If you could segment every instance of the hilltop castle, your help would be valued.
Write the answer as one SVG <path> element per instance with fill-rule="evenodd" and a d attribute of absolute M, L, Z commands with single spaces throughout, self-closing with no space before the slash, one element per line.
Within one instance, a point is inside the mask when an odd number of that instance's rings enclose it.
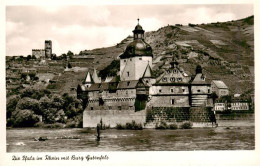
<path fill-rule="evenodd" d="M 34 56 L 38 59 L 39 58 L 51 58 L 52 52 L 52 41 L 50 40 L 45 40 L 45 42 L 44 49 L 32 49 L 32 56 Z"/>
<path fill-rule="evenodd" d="M 176 122 L 189 121 L 206 123 L 214 121 L 214 115 L 211 109 L 213 105 L 211 97 L 211 88 L 204 75 L 200 66 L 196 67 L 196 75 L 192 77 L 185 73 L 185 71 L 179 66 L 178 62 L 174 60 L 171 64 L 171 68 L 166 70 L 163 74 L 155 79 L 152 68 L 153 53 L 150 45 L 144 41 L 144 31 L 138 20 L 138 23 L 133 31 L 133 41 L 128 45 L 123 53 L 119 56 L 120 60 L 120 71 L 118 76 L 111 78 L 107 78 L 104 82 L 99 78 L 95 69 L 93 73 L 88 72 L 82 84 L 78 85 L 77 92 L 78 98 L 82 99 L 86 107 L 83 114 L 83 127 L 94 127 L 99 123 L 101 119 L 104 124 L 114 127 L 118 124 L 123 124 L 134 121 L 146 126 L 164 121 L 169 123 Z"/>

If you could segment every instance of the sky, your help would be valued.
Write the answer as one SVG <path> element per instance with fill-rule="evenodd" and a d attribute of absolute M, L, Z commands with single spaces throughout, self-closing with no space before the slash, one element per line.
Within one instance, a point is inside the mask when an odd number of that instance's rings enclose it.
<path fill-rule="evenodd" d="M 108 5 L 74 6 L 6 6 L 6 56 L 22 55 L 26 56 L 30 54 L 32 49 L 44 49 L 44 40 L 52 40 L 53 50 L 58 56 L 69 51 L 69 50 L 77 54 L 82 50 L 113 46 L 118 43 L 129 35 L 132 35 L 132 31 L 137 23 L 137 18 L 140 18 L 140 23 L 145 31 L 155 31 L 164 26 L 169 25 L 180 24 L 187 25 L 188 23 L 199 24 L 203 23 L 220 22 L 235 20 L 247 17 L 253 15 L 253 5 L 247 4 L 198 5 L 173 5 Z"/>

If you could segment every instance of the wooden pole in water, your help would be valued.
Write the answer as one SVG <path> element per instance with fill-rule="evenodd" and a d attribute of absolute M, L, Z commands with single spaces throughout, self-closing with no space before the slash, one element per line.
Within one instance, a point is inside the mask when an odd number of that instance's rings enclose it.
<path fill-rule="evenodd" d="M 100 121 L 101 129 L 102 130 L 103 130 L 103 126 L 102 117 Z"/>
<path fill-rule="evenodd" d="M 100 141 L 100 124 L 97 124 L 97 141 Z"/>

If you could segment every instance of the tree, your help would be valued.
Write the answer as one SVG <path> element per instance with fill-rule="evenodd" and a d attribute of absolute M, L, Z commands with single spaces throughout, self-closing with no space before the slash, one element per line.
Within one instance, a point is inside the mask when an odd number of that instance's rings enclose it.
<path fill-rule="evenodd" d="M 40 110 L 42 110 L 50 108 L 52 104 L 52 101 L 47 97 L 45 96 L 43 97 L 39 100 Z"/>
<path fill-rule="evenodd" d="M 62 109 L 64 104 L 64 101 L 62 97 L 58 95 L 54 95 L 52 99 L 51 107 L 53 108 Z"/>
<path fill-rule="evenodd" d="M 31 99 L 31 98 L 30 98 L 27 97 L 23 98 L 20 100 L 19 101 L 17 104 L 17 109 L 24 110 L 29 109 L 27 110 L 31 110 L 36 114 L 42 114 L 41 110 L 40 109 L 39 101 L 35 99 Z"/>
<path fill-rule="evenodd" d="M 47 108 L 49 109 L 44 109 L 43 112 L 43 118 L 45 123 L 50 123 L 48 124 L 55 123 L 56 122 L 55 117 L 56 119 L 56 112 L 57 114 L 58 110 L 54 108 Z"/>
<path fill-rule="evenodd" d="M 216 93 L 217 92 L 213 92 L 211 95 L 212 100 L 213 98 L 213 103 L 215 103 L 215 101 L 218 97 Z"/>
<path fill-rule="evenodd" d="M 67 54 L 64 53 L 61 55 L 62 59 L 66 60 L 67 58 Z"/>
<path fill-rule="evenodd" d="M 57 60 L 57 58 L 56 54 L 51 54 L 51 59 L 53 60 Z"/>
<path fill-rule="evenodd" d="M 21 98 L 28 97 L 30 98 L 39 100 L 40 98 L 46 95 L 49 95 L 48 90 L 42 90 L 44 89 L 39 90 L 30 88 L 27 88 L 21 91 Z"/>
<path fill-rule="evenodd" d="M 72 66 L 69 62 L 68 64 L 68 68 L 72 68 Z"/>
<path fill-rule="evenodd" d="M 26 80 L 27 75 L 24 73 L 22 73 L 21 76 L 22 79 L 25 80 Z"/>
<path fill-rule="evenodd" d="M 27 61 L 29 61 L 32 57 L 33 56 L 29 55 L 27 57 Z"/>
<path fill-rule="evenodd" d="M 231 103 L 231 100 L 232 96 L 230 95 L 225 95 L 227 96 L 223 96 L 219 99 L 222 101 L 226 101 L 227 103 Z"/>
<path fill-rule="evenodd" d="M 120 70 L 120 64 L 119 60 L 113 60 L 109 65 L 99 72 L 99 76 L 103 79 L 104 79 L 108 76 L 116 76 L 118 71 Z"/>
<path fill-rule="evenodd" d="M 36 115 L 32 112 L 34 111 L 29 110 L 25 109 L 27 110 L 19 110 L 19 109 L 12 113 L 12 114 L 11 118 L 9 122 L 12 126 L 17 127 L 33 127 L 38 121 L 39 123 L 39 116 Z"/>
<path fill-rule="evenodd" d="M 74 54 L 73 52 L 69 51 L 68 50 L 67 56 L 69 56 L 70 60 Z"/>
<path fill-rule="evenodd" d="M 16 110 L 16 106 L 17 106 L 19 99 L 20 101 L 20 96 L 16 95 L 12 95 L 14 96 L 11 96 L 7 98 L 7 107 L 6 105 L 7 109 L 6 115 L 7 119 L 11 117 L 13 111 L 14 112 Z"/>
<path fill-rule="evenodd" d="M 34 73 L 29 73 L 30 79 L 34 80 L 34 77 L 37 75 Z"/>

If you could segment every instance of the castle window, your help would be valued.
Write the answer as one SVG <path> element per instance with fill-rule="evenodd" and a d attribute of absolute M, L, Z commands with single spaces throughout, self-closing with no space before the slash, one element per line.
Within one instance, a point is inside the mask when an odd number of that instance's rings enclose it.
<path fill-rule="evenodd" d="M 132 110 L 133 108 L 133 106 L 129 106 L 129 110 Z"/>
<path fill-rule="evenodd" d="M 89 108 L 92 110 L 93 110 L 93 107 Z"/>
<path fill-rule="evenodd" d="M 204 82 L 205 79 L 204 75 L 203 77 L 202 75 L 201 78 Z"/>
<path fill-rule="evenodd" d="M 127 86 L 131 85 L 130 84 L 130 82 L 127 82 Z"/>
<path fill-rule="evenodd" d="M 167 78 L 165 76 L 162 81 L 165 82 L 167 82 Z"/>
<path fill-rule="evenodd" d="M 208 89 L 208 93 L 210 93 L 210 89 Z"/>
<path fill-rule="evenodd" d="M 149 83 L 148 79 L 147 81 L 146 79 L 146 83 Z"/>
<path fill-rule="evenodd" d="M 98 87 L 99 89 L 101 86 L 101 84 L 99 84 Z"/>
<path fill-rule="evenodd" d="M 198 92 L 200 92 L 199 88 L 197 91 Z"/>
<path fill-rule="evenodd" d="M 130 61 L 132 61 L 132 58 L 130 58 Z"/>
<path fill-rule="evenodd" d="M 183 87 L 182 91 L 185 92 L 185 89 Z"/>
<path fill-rule="evenodd" d="M 128 78 L 130 76 L 130 72 L 128 70 L 127 74 Z"/>
<path fill-rule="evenodd" d="M 126 62 L 126 60 L 123 61 Z"/>
<path fill-rule="evenodd" d="M 182 78 L 178 78 L 178 81 L 182 81 Z"/>
<path fill-rule="evenodd" d="M 174 105 L 174 99 L 171 99 L 171 104 Z"/>
<path fill-rule="evenodd" d="M 142 58 L 139 58 L 139 60 L 142 60 Z"/>
<path fill-rule="evenodd" d="M 172 94 L 174 91 L 174 89 L 172 88 L 170 90 Z"/>
<path fill-rule="evenodd" d="M 104 105 L 104 101 L 100 96 L 99 101 L 99 106 L 100 106 Z"/>
<path fill-rule="evenodd" d="M 178 70 L 174 69 L 174 73 L 177 73 L 177 71 Z"/>
<path fill-rule="evenodd" d="M 159 93 L 163 92 L 162 91 L 162 89 L 159 89 Z"/>
<path fill-rule="evenodd" d="M 118 110 L 122 110 L 122 107 L 120 106 L 118 106 Z"/>
<path fill-rule="evenodd" d="M 173 78 L 172 76 L 170 79 L 171 82 L 174 82 L 175 80 L 174 76 Z"/>
<path fill-rule="evenodd" d="M 112 108 L 112 106 L 108 106 L 108 109 L 111 110 Z"/>

